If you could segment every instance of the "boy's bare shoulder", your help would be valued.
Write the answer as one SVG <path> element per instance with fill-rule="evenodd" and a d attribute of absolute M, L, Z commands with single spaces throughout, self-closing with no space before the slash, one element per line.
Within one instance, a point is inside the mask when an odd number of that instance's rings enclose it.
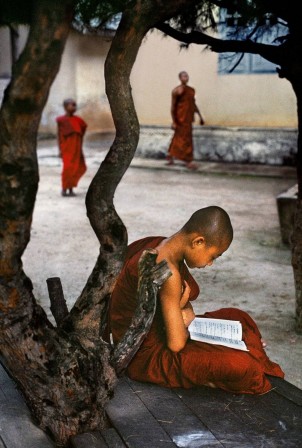
<path fill-rule="evenodd" d="M 181 275 L 178 264 L 175 264 L 175 262 L 173 262 L 173 258 L 174 257 L 170 258 L 171 246 L 168 250 L 165 241 L 162 241 L 156 248 L 158 255 L 156 261 L 158 263 L 164 260 L 166 261 L 172 274 L 172 275 L 167 281 L 168 283 L 172 283 L 181 281 Z"/>
<path fill-rule="evenodd" d="M 183 94 L 184 88 L 182 85 L 180 85 L 176 87 L 172 90 L 172 95 L 174 96 L 178 96 Z"/>
<path fill-rule="evenodd" d="M 166 282 L 171 285 L 177 283 L 181 283 L 181 274 L 178 267 L 165 257 L 161 257 L 159 261 L 166 260 L 167 262 L 172 275 L 168 278 Z"/>

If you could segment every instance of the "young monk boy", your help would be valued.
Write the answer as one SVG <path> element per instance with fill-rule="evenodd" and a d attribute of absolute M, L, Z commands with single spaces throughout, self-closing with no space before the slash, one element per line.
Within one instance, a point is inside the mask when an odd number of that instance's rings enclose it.
<path fill-rule="evenodd" d="M 62 178 L 62 196 L 75 196 L 73 188 L 77 186 L 79 180 L 86 171 L 86 166 L 82 147 L 83 139 L 87 126 L 87 125 L 83 119 L 75 114 L 77 107 L 76 103 L 72 98 L 64 100 L 63 105 L 66 114 L 56 118 L 58 129 L 58 141 L 60 153 L 63 163 Z"/>
<path fill-rule="evenodd" d="M 147 237 L 134 242 L 128 248 L 125 262 L 112 294 L 110 306 L 109 319 L 114 343 L 120 340 L 129 326 L 136 307 L 136 294 L 138 279 L 138 261 L 143 251 L 149 247 L 158 250 L 157 262 L 166 259 L 173 275 L 162 286 L 159 292 L 157 310 L 150 330 L 138 351 L 127 368 L 127 374 L 134 380 L 156 383 L 166 387 L 183 387 L 188 388 L 199 385 L 218 387 L 234 393 L 261 394 L 270 390 L 271 386 L 266 374 L 284 377 L 284 373 L 279 366 L 268 358 L 264 350 L 260 333 L 254 321 L 247 313 L 235 308 L 224 308 L 216 311 L 205 313 L 203 317 L 237 320 L 241 322 L 243 329 L 243 338 L 249 350 L 248 352 L 191 340 L 187 329 L 195 316 L 191 303 L 199 295 L 199 288 L 188 269 L 208 267 L 229 248 L 233 238 L 233 231 L 229 216 L 221 207 L 211 206 L 196 211 L 179 231 L 170 237 L 156 236 Z"/>

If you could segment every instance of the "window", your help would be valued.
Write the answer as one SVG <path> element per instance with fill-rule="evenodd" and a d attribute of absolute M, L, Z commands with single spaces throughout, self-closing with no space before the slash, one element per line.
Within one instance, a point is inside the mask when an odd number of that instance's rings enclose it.
<path fill-rule="evenodd" d="M 226 53 L 220 53 L 218 57 L 218 74 L 259 74 L 276 73 L 276 65 L 268 61 L 259 55 L 250 54 Z M 236 27 L 240 26 L 241 18 L 239 14 L 229 14 L 227 10 L 223 9 L 220 12 L 220 24 L 218 28 L 218 33 L 221 38 L 230 38 L 234 32 Z M 261 35 L 257 36 L 257 42 L 272 44 L 275 38 L 282 34 L 285 28 L 281 25 L 276 23 L 275 19 L 269 18 L 264 20 L 263 25 L 267 25 L 271 28 Z M 249 32 L 252 32 L 252 26 Z"/>

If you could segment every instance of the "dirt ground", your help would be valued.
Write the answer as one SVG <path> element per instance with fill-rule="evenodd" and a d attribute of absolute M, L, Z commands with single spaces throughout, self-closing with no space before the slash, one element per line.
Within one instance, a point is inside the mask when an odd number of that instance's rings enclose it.
<path fill-rule="evenodd" d="M 115 207 L 128 228 L 129 242 L 147 235 L 170 235 L 179 229 L 196 209 L 210 205 L 219 205 L 229 212 L 234 228 L 234 239 L 230 249 L 210 268 L 191 271 L 200 286 L 201 294 L 194 304 L 195 311 L 199 313 L 227 306 L 239 307 L 251 314 L 257 323 L 267 344 L 267 352 L 273 361 L 278 362 L 285 372 L 285 378 L 302 389 L 302 336 L 294 333 L 295 296 L 290 249 L 281 242 L 276 203 L 276 196 L 296 182 L 293 178 L 239 175 L 229 174 L 227 165 L 225 174 L 189 172 L 185 169 L 164 169 L 164 161 L 140 163 L 136 161 L 131 166 L 120 183 L 115 196 Z M 89 224 L 85 208 L 85 192 L 105 153 L 97 150 L 98 145 L 103 150 L 107 145 L 100 146 L 96 142 L 86 149 L 87 171 L 76 190 L 77 197 L 65 198 L 60 196 L 60 178 L 61 166 L 54 141 L 40 141 L 39 145 L 40 183 L 34 215 L 31 240 L 23 257 L 25 272 L 33 279 L 35 295 L 51 319 L 46 283 L 48 277 L 57 276 L 61 278 L 68 306 L 71 307 L 81 291 L 94 265 L 98 252 L 98 242 Z"/>

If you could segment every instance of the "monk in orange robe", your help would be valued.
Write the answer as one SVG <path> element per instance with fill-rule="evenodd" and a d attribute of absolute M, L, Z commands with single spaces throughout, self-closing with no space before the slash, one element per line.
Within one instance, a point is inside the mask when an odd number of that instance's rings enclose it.
<path fill-rule="evenodd" d="M 204 120 L 195 102 L 195 90 L 187 85 L 189 78 L 187 72 L 183 71 L 179 73 L 180 85 L 173 89 L 172 94 L 171 114 L 172 118 L 172 129 L 174 129 L 174 134 L 168 150 L 167 160 L 168 160 L 167 164 L 172 165 L 175 158 L 185 162 L 186 166 L 191 169 L 195 169 L 198 167 L 193 162 L 193 149 L 192 124 L 194 121 L 194 115 L 196 112 L 199 116 L 200 124 L 204 125 Z"/>
<path fill-rule="evenodd" d="M 86 131 L 87 125 L 85 121 L 81 117 L 74 115 L 77 107 L 76 102 L 72 99 L 66 99 L 63 103 L 66 114 L 56 118 L 58 129 L 58 141 L 60 153 L 63 163 L 62 176 L 61 174 L 62 184 L 62 196 L 75 196 L 73 188 L 77 186 L 79 180 L 87 170 L 82 147 L 83 141 L 83 137 Z"/>
<path fill-rule="evenodd" d="M 196 211 L 179 232 L 168 238 L 161 236 L 153 236 L 141 239 L 129 245 L 124 265 L 115 285 L 111 298 L 109 312 L 109 322 L 114 344 L 121 339 L 129 326 L 137 305 L 136 295 L 138 280 L 138 262 L 143 251 L 149 247 L 158 250 L 157 263 L 165 259 L 173 275 L 160 288 L 157 301 L 157 310 L 150 330 L 127 368 L 127 373 L 130 378 L 138 381 L 155 383 L 165 387 L 180 387 L 189 388 L 200 385 L 220 388 L 233 393 L 260 394 L 267 392 L 272 388 L 266 374 L 283 378 L 284 374 L 279 365 L 271 361 L 266 354 L 260 332 L 254 320 L 245 312 L 235 308 L 225 308 L 206 313 L 202 316 L 241 321 L 243 332 L 243 339 L 249 351 L 247 352 L 226 347 L 191 340 L 187 328 L 195 317 L 191 301 L 196 300 L 200 289 L 187 268 L 202 268 L 212 265 L 215 259 L 228 249 L 233 237 L 233 231 L 228 214 L 219 207 L 211 206 Z"/>

